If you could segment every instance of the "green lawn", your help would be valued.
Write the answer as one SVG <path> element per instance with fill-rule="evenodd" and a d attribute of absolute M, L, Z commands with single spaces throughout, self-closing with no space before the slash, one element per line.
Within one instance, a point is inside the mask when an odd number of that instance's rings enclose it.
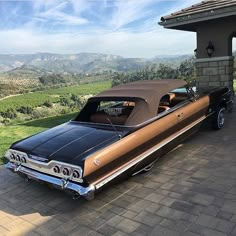
<path fill-rule="evenodd" d="M 0 163 L 1 165 L 4 161 L 4 157 L 3 159 L 4 154 L 11 144 L 16 141 L 47 129 L 68 121 L 74 117 L 76 113 L 71 113 L 73 114 L 68 114 L 60 116 L 46 118 L 38 120 L 32 121 L 22 124 L 20 124 L 12 126 L 6 126 L 0 127 Z"/>
<path fill-rule="evenodd" d="M 68 96 L 71 94 L 81 95 L 96 94 L 102 91 L 111 87 L 111 81 L 107 81 L 103 82 L 99 82 L 87 84 L 75 85 L 77 86 L 64 87 L 56 89 L 50 89 L 43 91 L 25 94 L 13 97 L 10 97 L 6 99 L 0 101 L 0 111 L 4 112 L 5 111 L 10 108 L 15 108 L 20 107 L 23 105 L 27 105 L 33 107 L 39 106 L 43 104 L 44 102 L 48 100 L 52 102 L 57 102 L 60 100 L 60 96 Z"/>
<path fill-rule="evenodd" d="M 47 100 L 54 102 L 58 101 L 60 96 L 68 96 L 71 94 L 81 95 L 96 94 L 102 91 L 111 87 L 111 82 L 107 81 L 105 82 L 100 82 L 88 84 L 83 84 L 76 86 L 66 87 L 55 89 L 51 89 L 40 92 L 31 93 L 8 98 L 0 101 L 0 111 L 4 111 L 10 108 L 15 108 L 24 105 L 32 106 L 32 107 L 40 105 Z M 76 114 L 76 113 L 59 116 L 46 118 L 38 120 L 31 121 L 23 124 L 12 125 L 6 126 L 0 126 L 0 164 L 4 163 L 4 154 L 11 144 L 16 141 L 31 135 L 65 122 L 71 119 Z"/>

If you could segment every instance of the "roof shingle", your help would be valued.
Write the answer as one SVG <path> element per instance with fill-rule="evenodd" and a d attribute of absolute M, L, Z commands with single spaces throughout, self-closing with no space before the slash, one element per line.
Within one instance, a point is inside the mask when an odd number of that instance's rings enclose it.
<path fill-rule="evenodd" d="M 222 14 L 222 12 L 229 14 L 233 12 L 236 16 L 236 0 L 207 0 L 183 9 L 179 11 L 172 13 L 172 14 L 161 17 L 161 23 L 159 24 L 165 25 L 169 23 L 187 21 L 191 19 L 195 19 L 203 17 L 214 17 L 214 18 L 218 15 Z"/>

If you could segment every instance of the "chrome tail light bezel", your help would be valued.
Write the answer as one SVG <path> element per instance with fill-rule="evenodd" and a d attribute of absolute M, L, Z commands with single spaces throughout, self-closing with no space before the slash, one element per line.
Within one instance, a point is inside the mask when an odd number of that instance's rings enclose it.
<path fill-rule="evenodd" d="M 9 161 L 18 165 L 25 164 L 27 163 L 28 155 L 26 153 L 19 151 L 10 149 L 6 152 L 5 157 L 5 159 L 6 157 Z"/>
<path fill-rule="evenodd" d="M 53 176 L 63 179 L 70 180 L 75 182 L 82 183 L 83 181 L 83 171 L 81 167 L 76 165 L 66 163 L 53 160 L 49 161 L 50 162 L 41 161 L 39 160 L 44 160 L 45 158 L 38 157 L 37 159 L 35 158 L 29 158 L 32 156 L 28 154 L 17 150 L 11 149 L 10 149 L 6 152 L 5 157 L 12 163 L 13 163 L 18 166 L 24 166 L 39 172 Z M 65 169 L 65 167 L 69 171 L 67 175 L 63 175 L 63 169 Z M 59 173 L 55 172 L 55 166 Z M 74 172 L 76 173 L 74 176 Z"/>

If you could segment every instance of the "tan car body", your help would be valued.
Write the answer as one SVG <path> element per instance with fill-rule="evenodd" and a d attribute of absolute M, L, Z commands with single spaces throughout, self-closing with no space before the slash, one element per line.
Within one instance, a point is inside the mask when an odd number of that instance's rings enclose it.
<path fill-rule="evenodd" d="M 130 166 L 129 168 L 134 167 L 144 160 L 143 157 L 147 158 L 147 153 L 149 155 L 154 153 L 165 146 L 172 143 L 173 139 L 183 136 L 187 131 L 191 131 L 194 127 L 206 118 L 209 105 L 209 96 L 205 96 L 194 102 L 190 102 L 179 109 L 170 113 L 170 114 L 156 120 L 140 129 L 132 133 L 106 148 L 98 152 L 86 159 L 84 167 L 84 178 L 89 182 L 100 188 L 104 184 L 105 184 L 108 178 L 116 177 L 116 173 L 122 172 L 125 167 Z M 156 155 L 154 159 L 158 159 L 160 156 Z M 191 132 L 187 133 L 191 135 Z M 152 161 L 154 161 L 152 157 Z"/>

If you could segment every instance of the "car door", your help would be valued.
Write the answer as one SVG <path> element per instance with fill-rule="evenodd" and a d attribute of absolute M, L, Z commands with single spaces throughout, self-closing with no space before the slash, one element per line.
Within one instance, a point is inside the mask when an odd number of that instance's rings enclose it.
<path fill-rule="evenodd" d="M 210 101 L 208 96 L 203 96 L 195 99 L 194 97 L 187 99 L 181 103 L 177 105 L 179 107 L 174 112 L 176 119 L 178 123 L 178 130 L 186 131 L 194 127 L 199 124 L 207 117 L 209 105 Z"/>

